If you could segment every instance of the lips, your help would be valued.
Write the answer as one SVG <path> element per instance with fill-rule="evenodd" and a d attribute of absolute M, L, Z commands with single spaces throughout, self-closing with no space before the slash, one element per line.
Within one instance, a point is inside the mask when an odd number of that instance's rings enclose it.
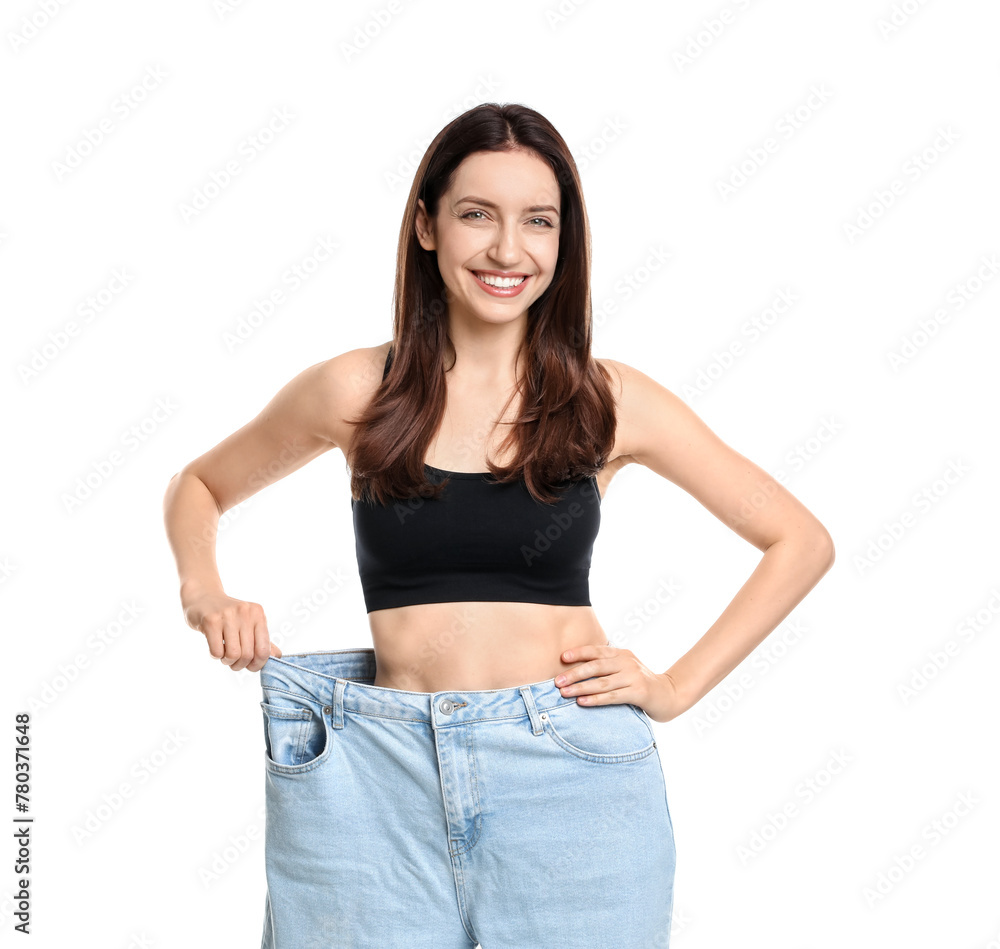
<path fill-rule="evenodd" d="M 510 297 L 517 296 L 523 289 L 531 278 L 531 275 L 523 274 L 498 274 L 485 271 L 479 272 L 473 271 L 477 284 L 486 292 L 495 297 Z M 488 284 L 480 277 L 481 273 L 496 277 L 506 277 L 510 278 L 523 277 L 524 279 L 517 285 L 505 288 L 495 287 Z"/>

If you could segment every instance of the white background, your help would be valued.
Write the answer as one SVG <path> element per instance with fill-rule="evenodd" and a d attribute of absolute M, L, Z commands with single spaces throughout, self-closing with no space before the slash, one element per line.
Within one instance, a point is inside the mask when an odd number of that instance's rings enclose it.
<path fill-rule="evenodd" d="M 4 5 L 0 270 L 3 313 L 3 578 L 5 775 L 0 814 L 13 819 L 14 712 L 32 709 L 33 945 L 169 946 L 258 946 L 264 908 L 262 727 L 257 674 L 233 673 L 209 657 L 203 636 L 185 625 L 162 521 L 162 498 L 170 475 L 252 418 L 287 380 L 322 358 L 389 340 L 397 234 L 413 172 L 429 140 L 457 113 L 482 101 L 519 102 L 540 110 L 563 134 L 580 165 L 594 240 L 595 355 L 633 364 L 684 398 L 726 442 L 784 481 L 833 534 L 838 562 L 811 594 L 735 673 L 686 714 L 657 728 L 677 842 L 674 948 L 895 946 L 984 948 L 1000 939 L 996 733 L 1000 560 L 997 556 L 998 59 L 996 6 L 984 0 L 873 2 L 525 3 L 295 3 L 53 3 Z M 756 565 L 760 554 L 668 481 L 629 465 L 605 498 L 590 587 L 603 626 L 658 672 L 673 664 L 716 619 Z M 227 593 L 262 603 L 285 653 L 371 645 L 356 567 L 347 468 L 335 450 L 245 503 L 225 519 L 217 553 Z M 324 236 L 340 248 L 235 348 L 224 339 Z M 6 831 L 0 861 L 1 938 L 12 943 L 13 841 Z M 182 210 L 231 158 L 243 170 L 188 220 Z M 293 117 L 250 162 L 241 147 L 278 109 Z M 107 306 L 74 337 L 60 337 L 87 299 L 112 286 Z M 783 291 L 796 301 L 753 340 L 746 329 Z M 66 500 L 88 475 L 97 486 L 78 504 Z M 670 256 L 657 271 L 641 269 L 655 248 Z M 110 130 L 92 147 L 86 134 L 105 120 Z M 744 161 L 745 182 L 722 189 Z M 718 354 L 743 343 L 727 368 Z M 117 449 L 121 463 L 93 474 Z M 566 827 L 568 847 L 587 826 Z M 752 159 L 769 136 L 778 148 Z"/>

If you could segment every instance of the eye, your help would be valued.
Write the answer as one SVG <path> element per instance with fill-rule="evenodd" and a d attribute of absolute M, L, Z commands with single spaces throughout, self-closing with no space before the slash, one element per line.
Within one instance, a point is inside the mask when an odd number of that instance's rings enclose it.
<path fill-rule="evenodd" d="M 485 219 L 485 213 L 477 209 L 473 209 L 461 215 L 461 219 L 474 220 L 478 221 Z M 529 219 L 532 223 L 539 222 L 546 228 L 553 228 L 554 226 L 548 219 L 540 217 Z M 472 218 L 471 215 L 482 215 L 482 217 L 476 218 Z"/>

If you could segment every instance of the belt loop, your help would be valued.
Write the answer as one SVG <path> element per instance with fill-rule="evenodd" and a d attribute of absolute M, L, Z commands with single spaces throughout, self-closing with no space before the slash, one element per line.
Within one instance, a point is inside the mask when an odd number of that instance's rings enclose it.
<path fill-rule="evenodd" d="M 519 686 L 519 691 L 524 701 L 532 727 L 533 734 L 536 735 L 542 734 L 544 730 L 535 703 L 532 691 L 530 685 Z"/>
<path fill-rule="evenodd" d="M 343 697 L 346 684 L 346 680 L 338 677 L 334 681 L 332 705 L 327 707 L 327 713 L 330 715 L 331 727 L 339 729 L 343 728 L 344 719 L 343 716 Z"/>

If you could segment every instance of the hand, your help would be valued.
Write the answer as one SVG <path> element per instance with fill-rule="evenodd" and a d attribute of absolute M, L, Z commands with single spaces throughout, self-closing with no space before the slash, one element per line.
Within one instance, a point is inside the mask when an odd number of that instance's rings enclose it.
<path fill-rule="evenodd" d="M 264 611 L 260 604 L 239 600 L 220 593 L 207 593 L 195 597 L 184 608 L 185 619 L 190 626 L 205 635 L 211 655 L 236 672 L 245 668 L 253 672 L 259 671 L 271 655 L 281 657 L 281 650 L 270 641 Z"/>
<path fill-rule="evenodd" d="M 644 665 L 631 650 L 605 645 L 587 644 L 562 653 L 561 661 L 579 663 L 576 667 L 556 677 L 556 683 L 564 697 L 576 696 L 579 705 L 633 704 L 641 707 L 652 720 L 659 722 L 668 721 L 685 711 L 685 707 L 674 682 L 667 673 L 657 674 Z"/>

